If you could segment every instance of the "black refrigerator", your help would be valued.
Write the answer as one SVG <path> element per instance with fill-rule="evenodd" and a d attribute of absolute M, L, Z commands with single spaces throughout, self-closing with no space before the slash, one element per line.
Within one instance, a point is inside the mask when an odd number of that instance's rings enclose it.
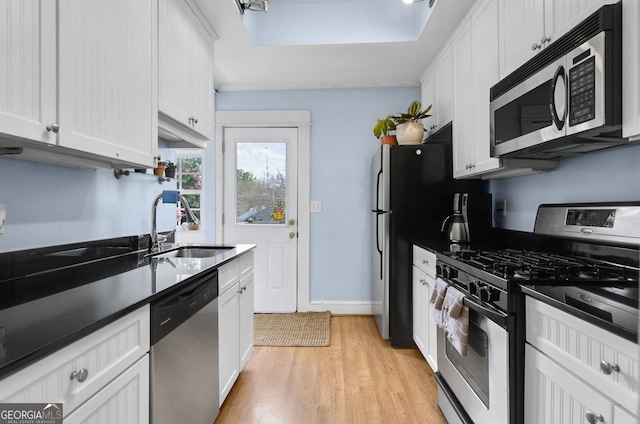
<path fill-rule="evenodd" d="M 412 241 L 447 238 L 441 231 L 442 222 L 452 211 L 453 193 L 458 192 L 482 192 L 482 180 L 453 180 L 452 139 L 452 127 L 449 125 L 423 144 L 415 145 L 382 146 L 373 157 L 371 167 L 372 185 L 372 310 L 382 337 L 389 340 L 393 347 L 414 347 L 412 318 Z"/>

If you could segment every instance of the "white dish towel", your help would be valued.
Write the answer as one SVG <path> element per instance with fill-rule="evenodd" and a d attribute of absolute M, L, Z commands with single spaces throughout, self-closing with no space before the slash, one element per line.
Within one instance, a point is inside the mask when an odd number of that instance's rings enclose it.
<path fill-rule="evenodd" d="M 438 326 L 442 327 L 442 320 L 443 316 L 442 311 L 442 306 L 444 302 L 448 285 L 444 280 L 438 277 L 436 280 L 436 283 L 429 302 L 429 312 L 433 320 Z"/>
<path fill-rule="evenodd" d="M 442 323 L 441 327 L 447 332 L 447 337 L 450 342 L 462 356 L 466 356 L 468 343 L 469 308 L 463 304 L 465 295 L 453 287 L 448 287 L 442 307 Z"/>

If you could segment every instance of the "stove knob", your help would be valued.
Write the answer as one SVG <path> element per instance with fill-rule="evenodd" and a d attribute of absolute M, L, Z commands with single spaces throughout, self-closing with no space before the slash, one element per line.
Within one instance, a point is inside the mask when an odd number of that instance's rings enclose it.
<path fill-rule="evenodd" d="M 454 279 L 458 277 L 458 271 L 456 269 L 450 268 L 449 269 L 449 273 L 448 278 L 450 279 Z"/>
<path fill-rule="evenodd" d="M 478 295 L 478 284 L 476 281 L 473 281 L 469 282 L 469 291 L 471 295 L 476 296 Z"/>
<path fill-rule="evenodd" d="M 479 295 L 480 299 L 484 302 L 488 302 L 492 300 L 492 297 L 491 288 L 487 286 L 483 286 L 479 288 Z"/>

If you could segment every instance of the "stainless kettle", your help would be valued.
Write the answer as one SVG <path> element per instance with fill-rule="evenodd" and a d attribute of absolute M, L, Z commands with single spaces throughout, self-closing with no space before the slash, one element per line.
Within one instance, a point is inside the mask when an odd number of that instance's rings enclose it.
<path fill-rule="evenodd" d="M 454 193 L 454 212 L 443 220 L 441 231 L 444 232 L 448 229 L 448 237 L 450 242 L 455 243 L 466 243 L 470 242 L 469 227 L 466 217 L 463 213 L 463 205 L 466 204 L 467 197 L 467 193 Z"/>

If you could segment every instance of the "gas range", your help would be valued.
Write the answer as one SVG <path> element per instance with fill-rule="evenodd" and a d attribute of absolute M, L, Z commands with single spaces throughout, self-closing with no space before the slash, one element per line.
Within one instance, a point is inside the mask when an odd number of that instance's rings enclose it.
<path fill-rule="evenodd" d="M 638 334 L 640 230 L 640 203 L 626 203 L 541 205 L 538 212 L 533 237 L 521 241 L 482 247 L 475 246 L 471 249 L 462 247 L 456 251 L 444 252 L 439 257 L 441 271 L 446 277 L 448 273 L 469 275 L 462 280 L 480 280 L 467 288 L 470 294 L 493 291 L 474 287 L 479 285 L 498 289 L 509 293 L 522 291 L 530 295 L 552 301 L 555 305 L 571 313 L 634 341 Z M 509 308 L 506 312 L 516 313 Z"/>

